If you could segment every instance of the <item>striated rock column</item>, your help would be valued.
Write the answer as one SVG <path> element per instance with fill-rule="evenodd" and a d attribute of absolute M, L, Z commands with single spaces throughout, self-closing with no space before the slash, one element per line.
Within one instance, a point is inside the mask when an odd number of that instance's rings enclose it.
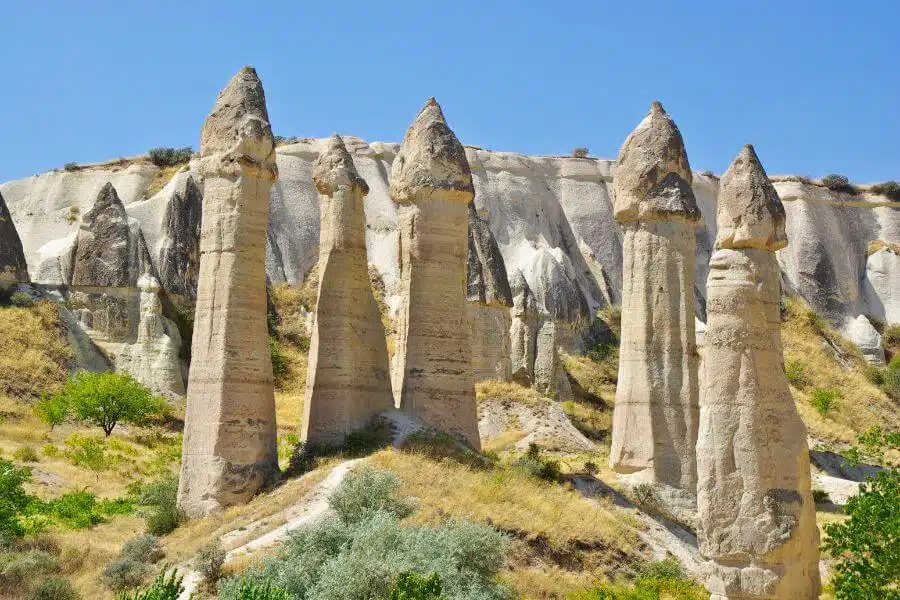
<path fill-rule="evenodd" d="M 538 324 L 538 313 L 536 308 L 534 295 L 527 283 L 521 270 L 516 270 L 510 282 L 514 297 L 513 308 L 511 312 L 510 343 L 511 378 L 519 383 L 530 386 L 534 380 L 534 370 Z"/>
<path fill-rule="evenodd" d="M 1 194 L 0 196 L 0 286 L 10 287 L 18 283 L 26 283 L 30 281 L 22 243 L 11 217 L 10 212 Z"/>
<path fill-rule="evenodd" d="M 626 140 L 619 155 L 615 183 L 614 216 L 622 226 L 624 259 L 621 327 L 620 364 L 614 412 L 610 466 L 630 483 L 656 483 L 666 506 L 677 513 L 695 507 L 696 479 L 695 447 L 698 423 L 698 393 L 694 309 L 695 229 L 700 213 L 690 186 L 692 176 L 680 131 L 658 102 L 654 102 L 649 113 Z"/>
<path fill-rule="evenodd" d="M 334 445 L 341 443 L 345 435 L 366 426 L 376 414 L 394 408 L 386 340 L 379 309 L 370 286 L 365 237 L 365 216 L 363 199 L 369 190 L 365 180 L 359 176 L 341 138 L 334 134 L 327 150 L 316 161 L 312 176 L 320 197 L 321 230 L 318 270 L 319 288 L 311 339 L 301 437 L 304 441 Z"/>
<path fill-rule="evenodd" d="M 202 129 L 200 171 L 204 179 L 199 274 L 178 505 L 191 517 L 206 515 L 222 507 L 244 502 L 277 474 L 276 433 L 273 381 L 267 334 L 265 250 L 270 188 L 277 177 L 274 139 L 270 128 L 262 84 L 253 69 L 245 66 L 220 94 Z"/>
<path fill-rule="evenodd" d="M 473 200 L 474 190 L 470 168 L 463 147 L 447 124 L 438 103 L 432 98 L 426 104 L 408 130 L 393 164 L 390 179 L 390 196 L 398 206 L 400 229 L 401 296 L 402 303 L 398 318 L 397 360 L 395 367 L 401 409 L 429 426 L 451 433 L 480 449 L 474 385 L 471 367 L 471 344 L 468 326 L 466 297 L 467 291 L 468 204 Z"/>
<path fill-rule="evenodd" d="M 819 597 L 818 536 L 811 490 L 806 429 L 797 412 L 784 374 L 780 321 L 780 274 L 775 251 L 786 246 L 784 207 L 751 146 L 745 146 L 721 179 L 717 207 L 718 232 L 707 284 L 708 325 L 705 333 L 704 370 L 698 445 L 698 539 L 701 553 L 711 561 L 707 565 L 707 586 L 714 600 L 736 599 L 809 600 Z"/>

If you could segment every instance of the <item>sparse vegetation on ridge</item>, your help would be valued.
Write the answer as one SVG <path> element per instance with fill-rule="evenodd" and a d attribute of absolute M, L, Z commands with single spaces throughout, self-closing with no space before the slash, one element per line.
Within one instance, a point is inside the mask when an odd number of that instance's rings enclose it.
<path fill-rule="evenodd" d="M 849 180 L 846 176 L 838 174 L 830 174 L 823 177 L 821 181 L 823 185 L 832 191 L 855 195 L 859 193 L 859 189 L 855 186 L 851 184 Z"/>
<path fill-rule="evenodd" d="M 869 191 L 873 194 L 880 195 L 896 202 L 900 202 L 900 183 L 892 180 L 883 183 L 870 186 Z"/>

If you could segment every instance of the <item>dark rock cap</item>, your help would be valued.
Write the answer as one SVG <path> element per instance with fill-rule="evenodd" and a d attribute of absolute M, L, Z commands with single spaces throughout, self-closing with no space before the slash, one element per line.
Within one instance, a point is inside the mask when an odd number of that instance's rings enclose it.
<path fill-rule="evenodd" d="M 639 204 L 638 213 L 638 218 L 642 220 L 674 220 L 699 221 L 701 214 L 691 187 L 682 177 L 671 171 L 656 185 L 648 191 Z"/>
<path fill-rule="evenodd" d="M 0 197 L 0 283 L 14 282 L 25 283 L 30 282 L 22 243 L 11 217 L 10 212 L 1 194 Z"/>
<path fill-rule="evenodd" d="M 390 180 L 390 195 L 395 202 L 403 203 L 411 202 L 419 191 L 428 188 L 464 192 L 460 199 L 467 202 L 472 198 L 465 195 L 475 195 L 471 172 L 464 148 L 446 122 L 440 106 L 434 98 L 430 98 L 407 131 L 398 153 L 393 162 Z"/>
<path fill-rule="evenodd" d="M 777 192 L 768 177 L 753 147 L 748 144 L 738 154 L 720 180 L 717 205 L 717 227 L 716 248 L 760 248 L 775 251 L 788 245 L 785 229 L 785 210 Z"/>
<path fill-rule="evenodd" d="M 328 143 L 328 147 L 325 152 L 321 153 L 315 162 L 312 173 L 312 179 L 319 193 L 327 195 L 331 195 L 336 187 L 343 186 L 351 187 L 358 186 L 363 190 L 363 195 L 368 194 L 369 188 L 365 180 L 358 174 L 353 161 L 341 137 L 337 134 L 333 134 Z"/>

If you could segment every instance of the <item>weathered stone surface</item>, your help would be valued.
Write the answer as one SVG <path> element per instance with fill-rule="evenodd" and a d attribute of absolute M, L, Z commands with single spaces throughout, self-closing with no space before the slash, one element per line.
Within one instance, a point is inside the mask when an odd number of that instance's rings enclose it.
<path fill-rule="evenodd" d="M 437 102 L 431 98 L 408 130 L 393 164 L 390 179 L 390 196 L 398 207 L 400 232 L 400 306 L 394 370 L 401 409 L 429 426 L 452 433 L 476 448 L 480 447 L 471 359 L 472 349 L 467 317 L 466 286 L 468 207 L 474 196 L 471 172 L 462 146 L 448 126 Z"/>
<path fill-rule="evenodd" d="M 333 445 L 341 444 L 345 435 L 366 426 L 376 414 L 394 408 L 386 340 L 378 306 L 370 285 L 365 240 L 365 214 L 362 201 L 369 188 L 358 174 L 341 138 L 335 134 L 328 150 L 317 159 L 313 172 L 313 180 L 320 195 L 321 226 L 318 271 L 319 281 L 318 296 L 312 330 L 301 437 L 303 441 Z"/>
<path fill-rule="evenodd" d="M 2 195 L 0 195 L 0 283 L 30 282 L 22 243 L 11 217 L 10 213 Z"/>
<path fill-rule="evenodd" d="M 700 215 L 690 184 L 691 174 L 680 132 L 658 103 L 654 103 L 647 117 L 626 140 L 619 157 L 616 184 L 616 217 L 622 226 L 624 259 L 619 370 L 609 466 L 630 483 L 658 483 L 661 498 L 674 514 L 693 508 L 696 489 L 696 460 L 694 451 L 698 424 L 698 394 L 694 296 L 695 248 L 695 227 Z"/>
<path fill-rule="evenodd" d="M 166 207 L 164 217 L 165 238 L 160 249 L 158 268 L 162 285 L 169 295 L 182 299 L 184 305 L 192 307 L 196 300 L 199 271 L 200 249 L 200 236 L 202 209 L 202 192 L 192 176 L 188 176 L 185 182 L 183 191 L 175 191 Z"/>
<path fill-rule="evenodd" d="M 851 320 L 849 324 L 844 331 L 847 338 L 858 346 L 864 357 L 867 361 L 878 366 L 885 366 L 885 353 L 882 341 L 882 337 L 875 328 L 869 319 L 864 315 L 860 315 L 855 319 Z"/>
<path fill-rule="evenodd" d="M 698 471 L 698 539 L 701 552 L 707 559 L 707 587 L 715 600 L 731 599 L 810 600 L 819 597 L 818 536 L 811 490 L 806 429 L 797 413 L 784 372 L 780 323 L 780 274 L 774 251 L 785 243 L 777 233 L 781 211 L 771 204 L 781 202 L 766 192 L 766 174 L 749 146 L 732 163 L 722 180 L 718 205 L 723 220 L 736 222 L 745 210 L 752 225 L 739 234 L 723 236 L 713 255 L 707 287 L 708 324 L 704 336 L 704 370 L 697 455 Z"/>
<path fill-rule="evenodd" d="M 220 94 L 202 129 L 199 168 L 204 180 L 199 274 L 178 505 L 191 517 L 204 515 L 223 507 L 246 501 L 278 472 L 274 396 L 266 320 L 266 293 L 265 250 L 270 188 L 277 177 L 274 140 L 269 123 L 262 84 L 253 68 L 243 68 Z"/>
<path fill-rule="evenodd" d="M 538 326 L 538 313 L 536 309 L 534 296 L 521 271 L 517 269 L 511 279 L 511 288 L 514 295 L 514 304 L 511 312 L 510 345 L 511 378 L 523 384 L 530 386 L 534 380 L 534 367 Z"/>

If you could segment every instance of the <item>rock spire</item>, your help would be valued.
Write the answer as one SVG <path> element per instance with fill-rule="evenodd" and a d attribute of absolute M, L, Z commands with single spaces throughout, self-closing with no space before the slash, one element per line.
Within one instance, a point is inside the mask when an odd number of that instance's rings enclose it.
<path fill-rule="evenodd" d="M 402 302 L 398 319 L 398 335 L 394 371 L 401 409 L 429 426 L 452 433 L 476 448 L 480 447 L 471 356 L 472 351 L 466 305 L 467 289 L 468 205 L 474 198 L 472 176 L 464 149 L 448 125 L 438 104 L 433 98 L 428 100 L 407 132 L 393 164 L 390 179 L 390 195 L 399 210 L 401 280 L 400 287 Z"/>
<path fill-rule="evenodd" d="M 245 66 L 220 93 L 202 129 L 199 168 L 204 180 L 199 272 L 178 505 L 191 517 L 206 515 L 222 507 L 244 502 L 277 474 L 276 433 L 273 381 L 266 321 L 266 239 L 270 189 L 278 175 L 275 158 L 275 144 L 268 117 L 262 83 L 253 69 Z"/>
<path fill-rule="evenodd" d="M 363 200 L 369 189 L 364 179 L 359 176 L 342 139 L 335 134 L 329 142 L 327 150 L 318 157 L 312 172 L 313 181 L 320 195 L 320 215 L 319 286 L 310 347 L 301 439 L 308 442 L 336 445 L 343 441 L 345 435 L 366 426 L 376 414 L 394 408 L 386 340 L 378 305 L 370 287 L 365 235 L 365 216 Z"/>
<path fill-rule="evenodd" d="M 692 177 L 681 134 L 657 101 L 647 115 L 625 141 L 618 158 L 615 182 L 614 214 L 623 231 L 623 279 L 619 376 L 614 414 L 610 466 L 629 483 L 657 483 L 663 500 L 672 513 L 688 515 L 695 505 L 696 477 L 695 446 L 698 422 L 697 356 L 694 317 L 695 226 L 701 216 L 690 186 Z"/>
<path fill-rule="evenodd" d="M 0 285 L 11 285 L 17 283 L 26 283 L 30 281 L 22 243 L 11 217 L 10 212 L 1 194 L 0 196 Z"/>
<path fill-rule="evenodd" d="M 780 321 L 780 272 L 774 251 L 786 245 L 783 205 L 751 146 L 745 146 L 721 179 L 717 207 L 718 235 L 707 284 L 707 325 L 704 344 L 704 369 L 698 445 L 698 539 L 701 552 L 707 559 L 707 586 L 714 600 L 738 599 L 809 600 L 819 597 L 818 534 L 811 491 L 806 429 L 797 412 L 784 374 Z"/>

